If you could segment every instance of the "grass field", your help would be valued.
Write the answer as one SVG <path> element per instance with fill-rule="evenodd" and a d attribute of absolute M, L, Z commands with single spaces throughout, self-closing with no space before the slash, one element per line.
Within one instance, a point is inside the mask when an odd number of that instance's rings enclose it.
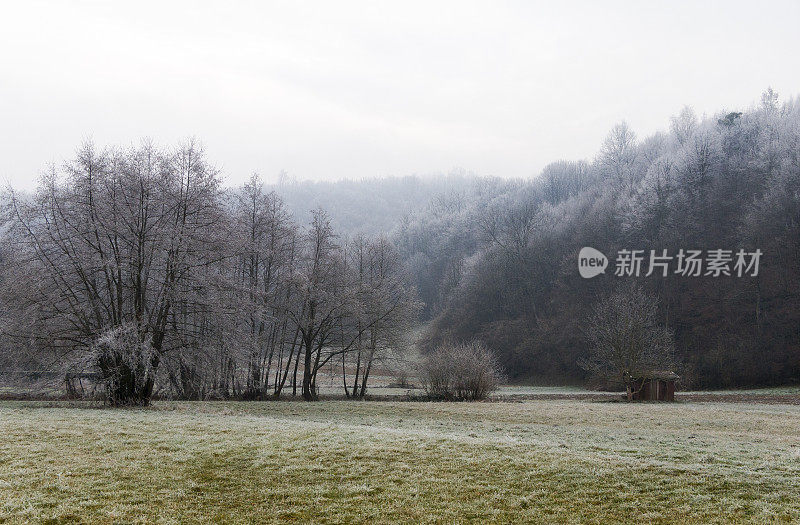
<path fill-rule="evenodd" d="M 114 410 L 45 402 L 0 402 L 0 522 L 160 522 L 164 523 L 211 522 L 267 523 L 288 521 L 386 523 L 490 521 L 505 522 L 795 522 L 800 521 L 800 406 L 726 403 L 631 404 L 580 400 L 534 400 L 521 402 L 453 403 L 325 401 L 321 402 L 185 403 L 160 402 L 148 410 Z"/>

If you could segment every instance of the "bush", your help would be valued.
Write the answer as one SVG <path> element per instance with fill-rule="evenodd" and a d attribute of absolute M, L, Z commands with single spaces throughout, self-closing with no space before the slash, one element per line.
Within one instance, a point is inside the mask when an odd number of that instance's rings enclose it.
<path fill-rule="evenodd" d="M 435 399 L 450 400 L 477 400 L 484 399 L 497 388 L 503 376 L 501 369 L 493 353 L 481 342 L 473 341 L 468 343 L 445 343 L 428 356 L 422 364 L 420 377 L 428 396 Z"/>
<path fill-rule="evenodd" d="M 97 339 L 86 359 L 88 365 L 97 372 L 99 382 L 105 389 L 106 402 L 112 405 L 128 405 L 147 406 L 152 395 L 158 358 L 148 341 L 144 340 L 135 325 L 125 324 L 108 330 Z"/>

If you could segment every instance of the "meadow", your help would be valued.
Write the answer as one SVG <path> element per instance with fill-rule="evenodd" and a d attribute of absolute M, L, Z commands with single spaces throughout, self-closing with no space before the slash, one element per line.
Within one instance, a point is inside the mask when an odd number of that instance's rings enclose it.
<path fill-rule="evenodd" d="M 644 522 L 665 523 L 800 522 L 800 405 L 738 402 L 627 403 L 580 399 L 504 400 L 490 402 L 458 403 L 329 400 L 318 402 L 156 402 L 151 408 L 130 410 L 108 409 L 83 403 L 19 401 L 0 401 L 0 522 L 84 523 L 274 523 L 290 521 L 325 523 L 385 523 L 538 522 L 579 523 Z"/>

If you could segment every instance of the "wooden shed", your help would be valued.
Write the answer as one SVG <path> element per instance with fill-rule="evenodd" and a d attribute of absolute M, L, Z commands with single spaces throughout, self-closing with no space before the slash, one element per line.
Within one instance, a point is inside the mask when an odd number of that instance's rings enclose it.
<path fill-rule="evenodd" d="M 675 385 L 680 376 L 670 371 L 655 371 L 645 376 L 635 379 L 634 383 L 638 388 L 633 393 L 633 400 L 654 401 L 675 401 Z"/>

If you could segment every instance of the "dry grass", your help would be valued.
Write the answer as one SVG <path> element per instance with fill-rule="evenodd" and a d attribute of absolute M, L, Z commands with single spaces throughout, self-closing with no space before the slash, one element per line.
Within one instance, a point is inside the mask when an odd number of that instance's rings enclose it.
<path fill-rule="evenodd" d="M 0 522 L 280 522 L 291 520 L 322 522 L 592 522 L 797 522 L 800 518 L 800 406 L 713 403 L 635 404 L 550 400 L 515 403 L 457 403 L 365 402 L 159 403 L 150 410 L 91 409 L 50 403 L 0 402 Z"/>

